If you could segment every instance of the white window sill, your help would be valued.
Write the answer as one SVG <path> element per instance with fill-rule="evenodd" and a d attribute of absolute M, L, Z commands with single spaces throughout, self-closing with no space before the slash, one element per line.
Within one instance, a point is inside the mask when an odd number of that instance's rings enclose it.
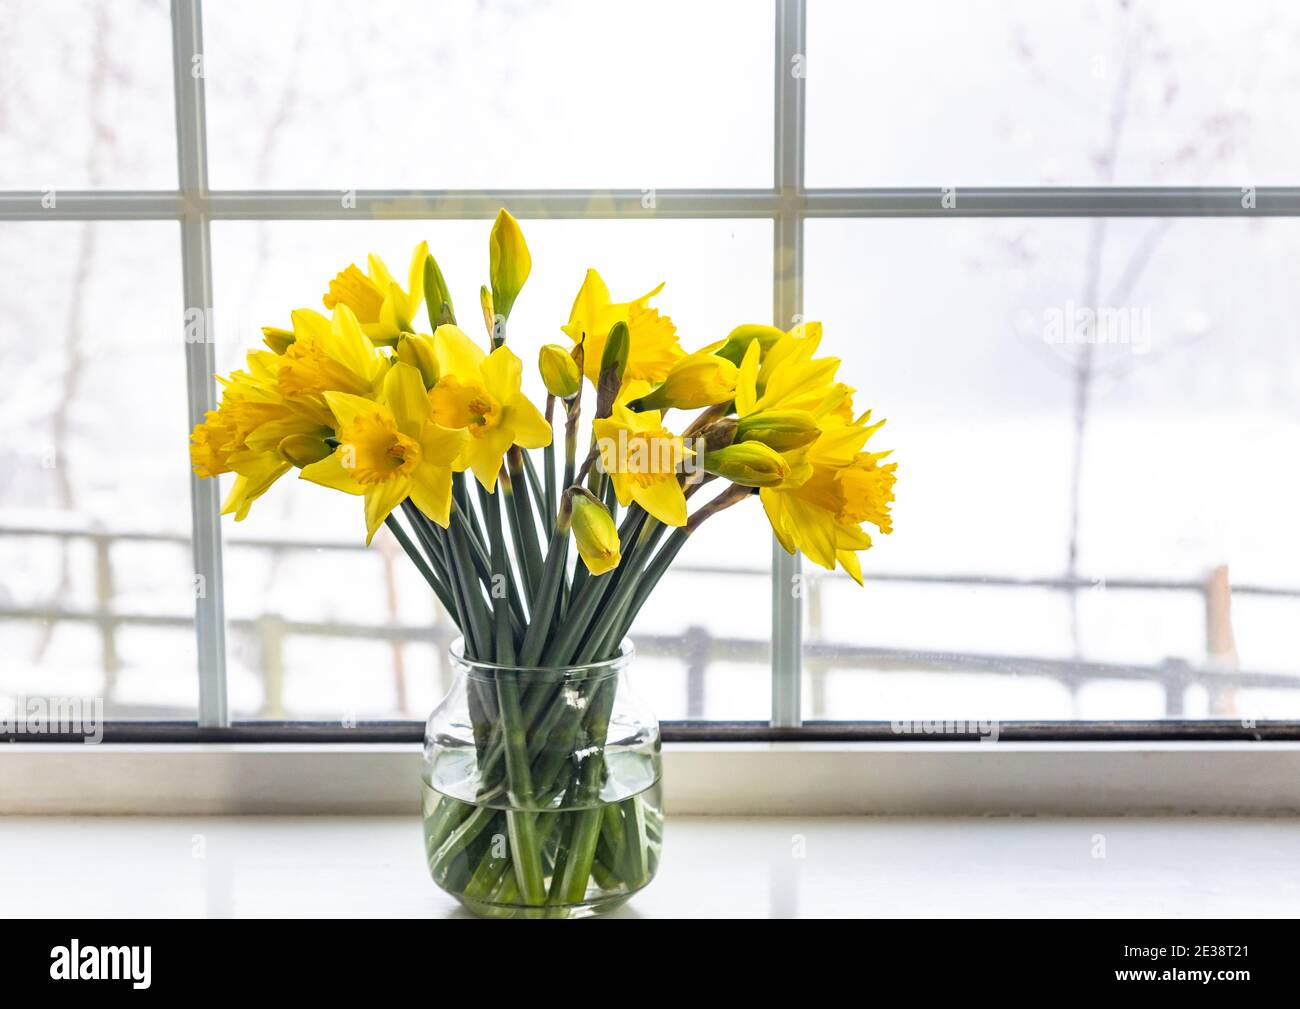
<path fill-rule="evenodd" d="M 1010 818 L 676 817 L 668 819 L 662 867 L 656 880 L 617 915 L 628 917 L 954 916 L 1261 917 L 1293 914 L 1300 901 L 1300 820 L 1252 818 Z M 6 915 L 75 917 L 286 916 L 440 917 L 465 915 L 429 878 L 423 861 L 418 817 L 0 817 L 0 884 Z"/>
<path fill-rule="evenodd" d="M 668 744 L 664 752 L 666 810 L 672 815 L 1029 815 L 1252 814 L 1300 813 L 1300 743 L 766 743 Z M 0 746 L 0 814 L 102 814 L 201 815 L 214 814 L 417 814 L 421 756 L 418 746 L 351 744 L 31 744 Z"/>

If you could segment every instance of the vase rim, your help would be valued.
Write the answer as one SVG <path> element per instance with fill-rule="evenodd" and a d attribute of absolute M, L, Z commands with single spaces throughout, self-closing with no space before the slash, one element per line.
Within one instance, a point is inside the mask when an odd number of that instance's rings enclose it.
<path fill-rule="evenodd" d="M 491 671 L 504 671 L 524 673 L 569 674 L 588 674 L 604 670 L 613 671 L 628 663 L 635 656 L 635 648 L 630 638 L 624 638 L 620 644 L 619 654 L 614 657 L 594 662 L 563 665 L 544 665 L 524 666 L 491 662 L 468 658 L 464 654 L 464 635 L 455 638 L 448 647 L 448 653 L 454 661 L 476 670 Z"/>

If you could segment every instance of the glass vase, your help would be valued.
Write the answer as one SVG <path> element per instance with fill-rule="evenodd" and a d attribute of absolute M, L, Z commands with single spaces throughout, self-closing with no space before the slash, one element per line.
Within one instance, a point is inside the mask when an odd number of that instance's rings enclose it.
<path fill-rule="evenodd" d="M 632 692 L 627 675 L 634 652 L 626 640 L 617 658 L 587 665 L 557 668 L 521 668 L 466 660 L 461 639 L 450 647 L 455 676 L 450 692 L 429 717 L 425 734 L 422 808 L 427 862 L 435 883 L 474 913 L 496 917 L 581 917 L 611 911 L 649 883 L 656 871 L 662 843 L 661 750 L 658 722 Z"/>

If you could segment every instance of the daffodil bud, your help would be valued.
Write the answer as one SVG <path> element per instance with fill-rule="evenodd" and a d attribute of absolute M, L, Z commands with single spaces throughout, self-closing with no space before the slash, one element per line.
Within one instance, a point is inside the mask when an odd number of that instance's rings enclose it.
<path fill-rule="evenodd" d="M 620 390 L 630 351 L 630 333 L 626 322 L 620 321 L 614 324 L 609 333 L 603 349 L 597 389 L 597 400 L 596 419 L 604 419 L 611 415 L 614 402 Z"/>
<path fill-rule="evenodd" d="M 480 306 L 492 349 L 504 343 L 504 315 L 498 315 L 495 310 L 493 296 L 486 286 L 480 286 Z"/>
<path fill-rule="evenodd" d="M 738 376 L 738 367 L 730 361 L 713 354 L 693 354 L 682 359 L 672 367 L 660 386 L 634 403 L 634 409 L 696 409 L 728 401 L 734 398 Z"/>
<path fill-rule="evenodd" d="M 279 456 L 296 467 L 302 468 L 330 456 L 334 450 L 322 438 L 306 434 L 297 434 L 283 438 L 277 448 Z"/>
<path fill-rule="evenodd" d="M 760 442 L 779 452 L 787 452 L 809 445 L 819 437 L 820 430 L 812 414 L 802 410 L 780 410 L 759 412 L 740 419 L 736 431 L 736 442 Z"/>
<path fill-rule="evenodd" d="M 429 254 L 425 259 L 423 288 L 431 329 L 435 330 L 441 325 L 455 323 L 455 314 L 450 293 L 442 273 L 433 255 Z"/>
<path fill-rule="evenodd" d="M 566 496 L 572 532 L 580 555 L 592 575 L 600 575 L 618 566 L 621 559 L 619 535 L 613 519 L 603 504 L 585 488 L 574 486 Z"/>
<path fill-rule="evenodd" d="M 702 462 L 705 471 L 743 486 L 756 487 L 775 487 L 787 485 L 792 473 L 792 467 L 782 455 L 760 442 L 750 442 L 738 443 L 704 454 Z"/>
<path fill-rule="evenodd" d="M 267 326 L 262 328 L 265 344 L 277 354 L 283 355 L 286 351 L 296 340 L 294 333 L 290 330 Z"/>
<path fill-rule="evenodd" d="M 497 312 L 504 317 L 508 317 L 518 294 L 529 275 L 531 268 L 531 257 L 518 222 L 506 210 L 501 209 L 498 214 L 490 237 L 490 274 L 492 298 Z"/>
<path fill-rule="evenodd" d="M 757 339 L 760 346 L 760 359 L 785 334 L 779 329 L 772 326 L 753 324 L 737 326 L 729 335 L 723 347 L 716 352 L 718 356 L 726 359 L 739 366 L 750 343 Z"/>
<path fill-rule="evenodd" d="M 426 389 L 431 389 L 436 385 L 439 375 L 436 359 L 433 338 L 427 335 L 404 333 L 399 338 L 396 348 L 396 356 L 399 361 L 416 368 L 420 373 Z"/>
<path fill-rule="evenodd" d="M 706 452 L 712 452 L 730 445 L 735 441 L 738 424 L 735 418 L 723 417 L 704 426 L 696 436 L 696 450 Z"/>
<path fill-rule="evenodd" d="M 545 387 L 550 394 L 562 400 L 567 400 L 576 394 L 580 386 L 582 378 L 581 372 L 571 353 L 562 346 L 554 344 L 542 345 L 539 355 L 538 367 Z"/>

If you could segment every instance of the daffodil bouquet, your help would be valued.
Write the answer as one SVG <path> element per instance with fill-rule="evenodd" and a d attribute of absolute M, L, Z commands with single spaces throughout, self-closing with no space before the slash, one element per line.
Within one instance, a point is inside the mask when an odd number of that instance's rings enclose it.
<path fill-rule="evenodd" d="M 757 496 L 782 547 L 861 581 L 858 553 L 872 545 L 865 523 L 889 533 L 895 466 L 865 446 L 880 424 L 853 410 L 853 390 L 837 380 L 838 359 L 818 356 L 821 324 L 803 322 L 789 331 L 748 324 L 693 352 L 683 351 L 673 321 L 650 304 L 663 285 L 632 301 L 615 302 L 597 271 L 588 270 L 563 331 L 569 342 L 542 346 L 537 364 L 547 395 L 541 409 L 522 392 L 523 364 L 507 342 L 507 322 L 532 266 L 519 223 L 502 209 L 489 236 L 490 284 L 478 292 L 485 334 L 476 340 L 461 329 L 442 272 L 424 242 L 415 249 L 405 287 L 372 254 L 366 272 L 351 264 L 329 282 L 323 301 L 329 316 L 304 308 L 293 312 L 291 329 L 264 328 L 266 348 L 248 353 L 246 368 L 222 379 L 222 402 L 192 433 L 190 456 L 199 476 L 236 475 L 222 511 L 242 521 L 255 501 L 286 473 L 363 499 L 367 542 L 386 525 L 464 636 L 454 656 L 468 670 L 460 719 L 444 719 L 427 746 L 447 747 L 459 724 L 468 735 L 453 772 L 437 771 L 426 781 L 425 836 L 434 879 L 478 911 L 599 908 L 644 886 L 654 871 L 659 840 L 657 727 L 643 754 L 650 763 L 640 791 L 619 790 L 614 759 L 618 682 L 600 672 L 630 652 L 624 640 L 638 613 L 690 536 L 715 514 Z M 585 438 L 579 428 L 584 411 L 592 418 Z M 689 412 L 675 432 L 667 418 Z M 429 333 L 416 323 L 423 304 Z"/>

